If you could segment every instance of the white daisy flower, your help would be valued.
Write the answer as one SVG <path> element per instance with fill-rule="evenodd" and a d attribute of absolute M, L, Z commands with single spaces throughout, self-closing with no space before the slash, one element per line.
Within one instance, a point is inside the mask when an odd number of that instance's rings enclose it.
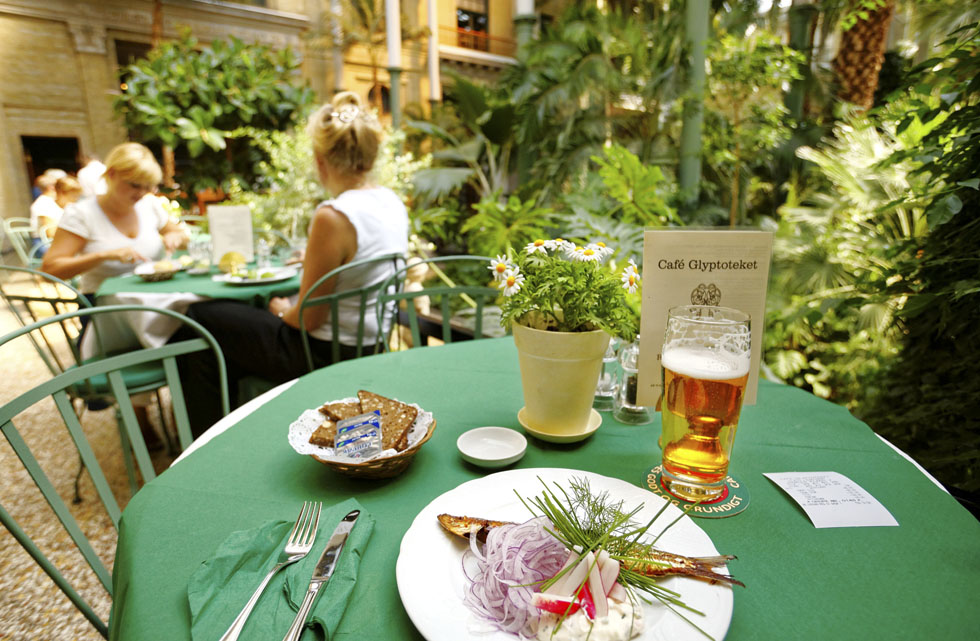
<path fill-rule="evenodd" d="M 506 271 L 503 278 L 500 282 L 500 288 L 502 289 L 505 296 L 511 296 L 517 293 L 521 288 L 525 279 L 524 275 L 520 273 L 518 268 L 515 267 Z"/>
<path fill-rule="evenodd" d="M 504 274 L 512 267 L 507 262 L 507 257 L 503 255 L 499 255 L 495 258 L 491 259 L 489 269 L 493 274 L 495 281 L 500 281 L 504 278 Z"/>
<path fill-rule="evenodd" d="M 623 284 L 623 288 L 631 294 L 636 292 L 640 282 L 640 277 L 635 264 L 632 258 L 624 269 L 621 275 L 621 280 Z"/>
<path fill-rule="evenodd" d="M 574 245 L 568 241 L 561 238 L 557 238 L 551 240 L 545 241 L 546 247 L 550 250 L 558 250 L 567 252 L 569 249 L 573 249 Z"/>
<path fill-rule="evenodd" d="M 534 254 L 535 252 L 539 252 L 546 255 L 548 248 L 548 243 L 552 241 L 547 241 L 538 239 L 530 243 L 526 246 L 525 249 L 528 255 Z"/>
<path fill-rule="evenodd" d="M 596 260 L 601 261 L 612 254 L 613 250 L 601 242 L 586 245 L 586 250 L 591 250 L 595 253 L 589 256 L 595 255 L 599 256 Z"/>
<path fill-rule="evenodd" d="M 599 262 L 604 258 L 604 254 L 601 249 L 592 245 L 589 245 L 585 247 L 577 247 L 575 251 L 575 259 L 584 262 Z"/>

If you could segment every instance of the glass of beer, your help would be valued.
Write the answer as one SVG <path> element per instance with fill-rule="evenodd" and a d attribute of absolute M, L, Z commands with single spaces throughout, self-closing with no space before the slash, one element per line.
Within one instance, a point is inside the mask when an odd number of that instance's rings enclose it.
<path fill-rule="evenodd" d="M 670 492 L 686 500 L 708 502 L 720 498 L 723 492 L 750 366 L 750 317 L 743 312 L 726 307 L 690 305 L 670 308 L 662 355 L 664 397 L 662 403 L 662 417 L 663 481 Z"/>

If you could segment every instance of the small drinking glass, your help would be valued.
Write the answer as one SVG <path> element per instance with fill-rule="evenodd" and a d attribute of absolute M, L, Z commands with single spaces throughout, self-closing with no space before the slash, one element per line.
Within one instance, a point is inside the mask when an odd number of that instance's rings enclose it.
<path fill-rule="evenodd" d="M 750 367 L 750 316 L 738 310 L 724 307 L 691 305 L 670 308 L 662 353 L 663 379 L 662 422 L 663 482 L 671 493 L 690 501 L 711 501 L 722 496 L 732 453 L 732 449 Z"/>
<path fill-rule="evenodd" d="M 603 358 L 603 367 L 597 385 L 592 407 L 598 410 L 609 410 L 613 409 L 616 395 L 618 390 L 619 368 L 617 353 L 622 342 L 617 338 L 613 337 L 610 341 Z"/>
<path fill-rule="evenodd" d="M 631 425 L 643 425 L 652 422 L 653 418 L 651 409 L 637 403 L 639 347 L 640 335 L 633 342 L 623 346 L 620 350 L 618 359 L 621 371 L 621 377 L 615 399 L 613 417 L 621 423 Z"/>

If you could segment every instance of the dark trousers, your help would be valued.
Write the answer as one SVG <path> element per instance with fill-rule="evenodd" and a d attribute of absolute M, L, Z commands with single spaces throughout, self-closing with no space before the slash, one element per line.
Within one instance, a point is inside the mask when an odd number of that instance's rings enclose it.
<path fill-rule="evenodd" d="M 308 372 L 300 331 L 288 325 L 268 311 L 237 301 L 218 299 L 191 304 L 186 315 L 204 326 L 217 340 L 224 356 L 228 378 L 230 408 L 234 409 L 247 399 L 238 399 L 238 384 L 245 377 L 256 377 L 277 385 L 298 377 Z M 220 385 L 217 363 L 210 351 L 203 351 L 179 357 L 178 364 L 192 431 L 195 438 L 223 417 L 220 401 Z M 315 369 L 331 364 L 331 342 L 309 337 Z M 184 326 L 171 338 L 170 342 L 199 337 L 194 329 Z M 356 357 L 356 347 L 340 344 L 341 361 Z"/>

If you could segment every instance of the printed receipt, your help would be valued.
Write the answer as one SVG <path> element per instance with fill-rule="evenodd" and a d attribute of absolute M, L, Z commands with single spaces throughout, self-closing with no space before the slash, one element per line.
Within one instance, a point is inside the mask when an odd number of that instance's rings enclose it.
<path fill-rule="evenodd" d="M 781 488 L 802 507 L 816 528 L 887 526 L 898 526 L 899 524 L 883 505 L 864 489 L 845 476 L 836 472 L 784 472 L 763 474 Z"/>

